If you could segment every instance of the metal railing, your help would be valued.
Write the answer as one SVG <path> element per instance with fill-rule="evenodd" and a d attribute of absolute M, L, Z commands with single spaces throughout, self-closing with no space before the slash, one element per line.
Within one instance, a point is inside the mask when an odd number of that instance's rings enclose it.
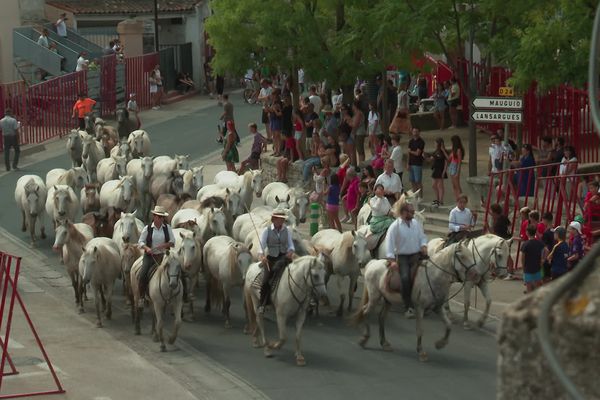
<path fill-rule="evenodd" d="M 42 69 L 53 75 L 57 76 L 61 75 L 62 71 L 61 65 L 63 57 L 61 55 L 54 52 L 37 44 L 38 37 L 35 36 L 35 31 L 30 28 L 18 28 L 13 31 L 13 55 L 29 61 L 37 67 Z"/>
<path fill-rule="evenodd" d="M 90 58 L 98 58 L 103 55 L 103 51 L 102 47 L 88 40 L 79 34 L 78 32 L 71 29 L 67 28 L 67 36 L 66 38 L 58 36 L 54 24 L 48 23 L 43 26 L 48 29 L 50 37 L 54 40 L 64 44 L 65 46 L 70 47 L 74 49 L 78 49 L 77 52 L 84 50 L 88 52 Z"/>

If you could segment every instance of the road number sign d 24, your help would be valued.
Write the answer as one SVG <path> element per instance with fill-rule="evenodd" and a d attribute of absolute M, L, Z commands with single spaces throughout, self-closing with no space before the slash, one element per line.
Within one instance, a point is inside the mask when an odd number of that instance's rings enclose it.
<path fill-rule="evenodd" d="M 499 90 L 499 96 L 514 96 L 514 88 L 510 87 L 500 87 Z"/>

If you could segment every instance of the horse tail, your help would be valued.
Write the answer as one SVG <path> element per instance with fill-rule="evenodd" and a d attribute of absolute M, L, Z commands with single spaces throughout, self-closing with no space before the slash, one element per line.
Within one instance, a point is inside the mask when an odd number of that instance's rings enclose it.
<path fill-rule="evenodd" d="M 252 287 L 248 288 L 244 285 L 243 293 L 244 299 L 244 305 L 246 309 L 247 323 L 248 332 L 251 334 L 254 334 L 256 327 L 256 314 L 252 298 Z"/>
<path fill-rule="evenodd" d="M 366 316 L 365 312 L 364 312 L 366 304 L 368 304 L 369 300 L 369 295 L 367 285 L 364 285 L 362 298 L 357 310 L 349 319 L 351 325 L 356 326 L 360 324 L 365 320 Z"/>
<path fill-rule="evenodd" d="M 223 305 L 224 299 L 224 295 L 223 291 L 222 284 L 219 280 L 212 276 L 208 279 L 210 279 L 210 295 L 211 305 L 217 307 Z"/>

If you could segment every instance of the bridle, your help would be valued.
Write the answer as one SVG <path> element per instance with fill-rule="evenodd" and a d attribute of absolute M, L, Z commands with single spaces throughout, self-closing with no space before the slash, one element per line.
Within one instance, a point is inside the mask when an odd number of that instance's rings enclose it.
<path fill-rule="evenodd" d="M 508 266 L 502 267 L 498 267 L 498 263 L 497 259 L 498 257 L 498 252 L 501 248 L 504 241 L 504 239 L 500 238 L 490 253 L 486 263 L 488 267 L 484 274 L 491 271 L 495 275 L 495 269 L 504 270 L 508 270 Z M 485 261 L 484 258 L 479 251 L 476 245 L 474 239 L 472 248 L 474 260 L 475 260 L 475 253 L 483 261 Z M 494 256 L 494 261 L 492 264 L 492 256 Z"/>
<path fill-rule="evenodd" d="M 288 285 L 293 298 L 297 302 L 298 306 L 298 311 L 304 304 L 309 297 L 310 296 L 317 296 L 318 294 L 317 288 L 320 287 L 325 286 L 325 282 L 315 283 L 312 273 L 311 274 L 312 267 L 317 260 L 313 259 L 306 272 L 303 277 L 304 286 L 301 286 L 293 277 L 288 266 Z M 304 288 L 309 285 L 311 288 L 310 292 L 306 293 L 305 294 L 303 299 L 301 299 L 294 292 L 292 284 L 300 289 Z"/>
<path fill-rule="evenodd" d="M 170 303 L 172 299 L 176 297 L 180 293 L 181 289 L 181 276 L 182 272 L 181 267 L 176 269 L 177 272 L 173 274 L 169 272 L 170 266 L 169 260 L 167 257 L 165 268 L 166 271 L 161 272 L 158 276 L 159 281 L 158 284 L 159 288 L 159 292 L 165 304 L 165 307 Z M 173 279 L 177 279 L 177 286 L 175 290 L 171 290 L 170 296 L 166 297 L 162 289 L 162 278 L 163 274 L 166 274 L 169 280 Z"/>

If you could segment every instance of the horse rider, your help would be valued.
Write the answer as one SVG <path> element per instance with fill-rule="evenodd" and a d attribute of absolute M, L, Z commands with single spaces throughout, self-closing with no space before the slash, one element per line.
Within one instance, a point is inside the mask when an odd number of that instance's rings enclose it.
<path fill-rule="evenodd" d="M 473 231 L 477 218 L 477 213 L 471 211 L 466 205 L 468 202 L 468 197 L 464 194 L 459 194 L 457 201 L 457 206 L 450 211 L 449 216 L 449 232 L 448 237 L 445 243 L 445 246 L 458 242 L 463 239 L 472 237 L 474 232 Z"/>
<path fill-rule="evenodd" d="M 414 313 L 411 296 L 413 281 L 421 257 L 427 257 L 427 238 L 424 233 L 423 228 L 419 222 L 413 218 L 415 211 L 413 205 L 406 203 L 400 207 L 400 217 L 389 226 L 386 239 L 387 251 L 386 258 L 391 262 L 390 267 L 399 269 L 402 288 L 402 296 L 406 309 L 405 316 L 408 318 L 414 318 Z"/>
<path fill-rule="evenodd" d="M 140 307 L 143 307 L 143 304 L 147 290 L 149 279 L 149 272 L 152 266 L 161 262 L 163 258 L 165 251 L 175 245 L 175 237 L 171 228 L 165 220 L 168 215 L 163 206 L 155 206 L 152 212 L 152 222 L 143 228 L 139 239 L 138 244 L 144 251 L 142 266 L 140 272 L 139 279 Z"/>
<path fill-rule="evenodd" d="M 260 249 L 257 254 L 261 258 L 263 267 L 263 278 L 260 295 L 260 304 L 257 311 L 262 314 L 269 299 L 271 290 L 270 283 L 271 278 L 288 265 L 294 255 L 295 249 L 291 234 L 284 223 L 287 218 L 287 214 L 283 211 L 279 210 L 274 210 L 271 215 L 271 226 L 265 228 L 260 236 Z"/>

